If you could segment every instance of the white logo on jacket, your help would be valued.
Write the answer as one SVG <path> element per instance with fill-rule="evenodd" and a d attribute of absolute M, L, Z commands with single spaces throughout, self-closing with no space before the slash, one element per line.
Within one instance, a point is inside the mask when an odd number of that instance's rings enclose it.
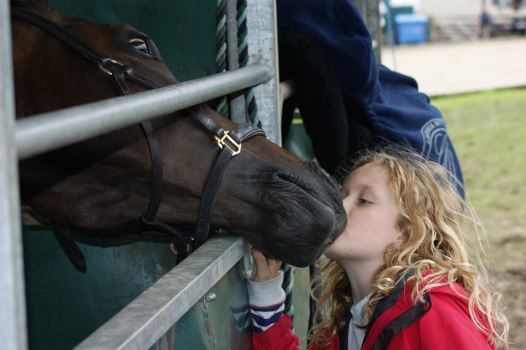
<path fill-rule="evenodd" d="M 422 155 L 425 159 L 429 159 L 439 163 L 449 172 L 449 176 L 454 178 L 452 183 L 457 183 L 456 176 L 457 172 L 454 152 L 446 131 L 446 126 L 444 120 L 440 118 L 434 118 L 425 123 L 421 129 L 421 134 L 423 138 Z"/>

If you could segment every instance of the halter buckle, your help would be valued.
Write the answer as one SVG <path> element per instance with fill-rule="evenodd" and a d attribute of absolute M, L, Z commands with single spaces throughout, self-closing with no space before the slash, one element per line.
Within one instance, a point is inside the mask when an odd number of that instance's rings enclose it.
<path fill-rule="evenodd" d="M 111 64 L 121 67 L 122 67 L 125 65 L 119 61 L 114 59 L 110 59 L 108 63 L 98 63 L 98 67 L 105 73 L 111 76 L 113 73 L 107 68 L 105 67 Z"/>
<path fill-rule="evenodd" d="M 214 136 L 215 140 L 217 144 L 220 149 L 223 149 L 223 147 L 226 147 L 232 151 L 232 156 L 234 156 L 240 153 L 241 151 L 241 144 L 236 142 L 233 138 L 228 135 L 230 131 L 224 131 L 223 135 L 222 137 Z M 225 140 L 227 141 L 229 142 L 225 142 Z"/>

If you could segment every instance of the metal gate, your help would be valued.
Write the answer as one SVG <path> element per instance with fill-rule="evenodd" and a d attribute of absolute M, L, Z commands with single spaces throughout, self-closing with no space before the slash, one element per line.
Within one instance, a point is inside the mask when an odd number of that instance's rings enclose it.
<path fill-rule="evenodd" d="M 246 0 L 245 18 L 238 18 L 239 3 L 244 1 L 226 0 L 225 15 L 228 46 L 228 61 L 225 72 L 184 82 L 177 85 L 38 115 L 15 121 L 11 44 L 9 0 L 0 0 L 0 48 L 4 54 L 0 56 L 0 184 L 0 320 L 0 349 L 24 349 L 28 347 L 20 212 L 17 160 L 26 158 L 179 110 L 257 85 L 253 90 L 261 123 L 270 140 L 279 144 L 280 127 L 278 94 L 275 3 L 271 0 Z M 225 236 L 211 239 L 184 261 L 164 276 L 103 326 L 79 345 L 78 349 L 145 349 L 150 347 L 171 348 L 178 339 L 184 342 L 192 338 L 190 332 L 181 338 L 175 336 L 173 325 L 193 315 L 187 312 L 193 308 L 213 308 L 213 301 L 223 289 L 230 295 L 228 279 L 238 278 L 238 270 L 243 268 L 242 260 L 247 250 L 246 243 L 240 237 Z M 237 27 L 246 18 L 248 42 L 237 44 Z M 240 103 L 253 97 L 245 95 L 243 99 L 231 98 L 229 109 L 245 109 Z M 249 43 L 248 63 L 244 68 L 239 56 Z M 230 347 L 213 337 L 212 342 L 202 346 L 215 348 Z M 84 3 L 77 2 L 74 10 L 80 10 Z M 201 348 L 187 343 L 187 348 Z"/>
<path fill-rule="evenodd" d="M 94 6 L 92 0 L 65 1 L 50 0 L 51 4 L 69 15 L 85 17 L 87 12 L 102 22 L 128 22 L 149 33 L 159 46 L 168 65 L 178 79 L 189 80 L 177 85 L 39 115 L 15 122 L 9 0 L 0 0 L 0 96 L 0 325 L 0 349 L 28 349 L 25 290 L 17 165 L 16 161 L 195 105 L 215 98 L 232 94 L 228 100 L 223 98 L 218 108 L 223 115 L 229 114 L 254 121 L 259 119 L 270 141 L 281 144 L 280 116 L 281 102 L 291 94 L 291 87 L 286 84 L 278 85 L 275 0 L 193 0 L 173 2 L 176 12 L 166 9 L 167 2 L 160 0 L 113 0 L 109 2 L 113 9 L 109 12 Z M 246 328 L 248 320 L 242 309 L 247 297 L 242 273 L 247 269 L 247 245 L 241 237 L 224 236 L 211 239 L 180 264 L 171 269 L 170 262 L 156 262 L 162 269 L 146 273 L 153 280 L 162 275 L 160 279 L 76 347 L 80 349 L 202 349 L 247 349 L 249 340 Z M 222 38 L 214 47 L 202 48 L 200 66 L 184 70 L 185 65 L 193 59 L 173 50 L 172 36 L 156 35 L 162 27 L 163 18 L 180 23 L 179 29 L 172 34 L 185 40 L 192 23 L 200 22 L 191 6 L 201 9 L 212 6 L 223 9 L 221 14 L 204 12 L 213 22 L 215 35 Z M 304 347 L 308 320 L 309 278 L 307 268 L 287 271 L 287 279 L 296 283 L 296 289 L 289 282 L 287 292 L 294 303 L 286 306 L 290 313 L 295 309 L 294 327 Z M 378 27 L 378 0 L 354 0 L 366 19 L 377 44 L 381 42 Z M 43 241 L 23 245 L 27 252 L 37 251 Z M 138 12 L 142 13 L 138 22 L 130 20 Z M 89 254 L 102 254 L 94 248 L 87 248 Z M 43 317 L 49 319 L 49 313 L 39 309 Z M 238 92 L 257 85 L 252 91 Z M 215 63 L 216 70 L 210 70 L 210 63 Z M 242 113 L 247 105 L 248 115 Z M 246 32 L 246 38 L 237 35 Z M 205 30 L 203 25 L 196 31 Z"/>

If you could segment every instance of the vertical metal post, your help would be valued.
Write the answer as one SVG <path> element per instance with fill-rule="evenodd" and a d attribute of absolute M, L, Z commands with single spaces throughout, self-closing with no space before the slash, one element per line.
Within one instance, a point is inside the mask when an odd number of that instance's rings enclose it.
<path fill-rule="evenodd" d="M 25 296 L 21 232 L 20 227 L 20 210 L 17 167 L 17 159 L 14 140 L 14 104 L 12 58 L 9 0 L 0 0 L 0 49 L 2 53 L 0 57 L 0 348 L 22 350 L 27 349 Z"/>
<path fill-rule="evenodd" d="M 228 66 L 228 70 L 237 70 L 240 66 L 239 61 L 238 38 L 237 9 L 237 0 L 227 0 L 226 8 L 227 30 Z M 230 95 L 230 118 L 239 123 L 247 122 L 245 107 L 244 92 L 238 92 Z"/>
<path fill-rule="evenodd" d="M 278 113 L 279 109 L 279 97 L 278 92 L 279 76 L 278 72 L 277 31 L 277 27 L 276 8 L 274 0 L 247 0 L 247 16 L 248 38 L 249 62 L 252 63 L 258 62 L 266 64 L 275 72 L 274 77 L 267 82 L 258 86 L 253 89 L 256 98 L 258 111 L 262 125 L 269 139 L 281 146 L 281 117 Z"/>
<path fill-rule="evenodd" d="M 217 0 L 216 17 L 216 55 L 215 59 L 216 63 L 216 73 L 224 73 L 227 69 L 227 60 L 228 52 L 227 54 L 226 23 L 226 5 L 225 0 Z M 220 114 L 225 117 L 229 117 L 229 109 L 228 100 L 227 96 L 223 96 L 218 102 L 216 107 L 216 111 Z"/>

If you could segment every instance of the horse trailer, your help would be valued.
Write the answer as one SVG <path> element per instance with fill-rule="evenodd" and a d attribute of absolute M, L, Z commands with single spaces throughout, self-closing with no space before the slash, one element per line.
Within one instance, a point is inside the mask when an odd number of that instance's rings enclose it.
<path fill-rule="evenodd" d="M 37 115 L 15 122 L 10 0 L 0 0 L 0 47 L 4 53 L 0 58 L 0 281 L 0 349 L 247 349 L 251 347 L 245 278 L 251 267 L 247 244 L 242 237 L 225 234 L 214 236 L 179 264 L 166 241 L 151 239 L 107 243 L 72 233 L 74 240 L 86 258 L 87 271 L 80 271 L 72 265 L 55 236 L 53 227 L 25 220 L 21 207 L 17 165 L 20 160 L 135 124 L 160 115 L 180 110 L 215 99 L 218 112 L 238 122 L 248 121 L 261 126 L 270 140 L 281 146 L 281 105 L 293 91 L 291 84 L 278 82 L 276 6 L 274 0 L 181 0 L 173 2 L 141 0 L 86 1 L 48 0 L 52 6 L 69 16 L 89 18 L 104 23 L 128 23 L 150 35 L 158 45 L 168 67 L 182 83 L 174 85 L 160 93 L 155 90 Z M 293 315 L 295 331 L 305 347 L 310 311 L 310 277 L 308 268 L 285 267 L 286 312 Z M 302 129 L 293 127 L 287 146 L 307 158 L 311 153 L 298 143 L 309 144 Z M 377 0 L 357 3 L 365 13 L 370 28 L 378 28 Z M 64 124 L 65 117 L 75 119 L 74 123 Z"/>

